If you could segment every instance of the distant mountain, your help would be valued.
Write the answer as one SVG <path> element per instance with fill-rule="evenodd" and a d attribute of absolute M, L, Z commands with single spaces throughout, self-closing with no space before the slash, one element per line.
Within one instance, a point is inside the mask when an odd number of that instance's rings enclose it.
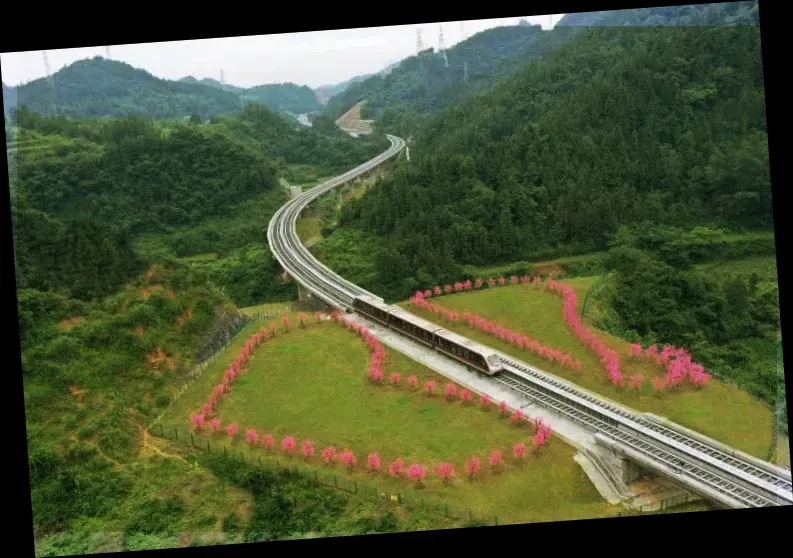
<path fill-rule="evenodd" d="M 373 74 L 367 74 L 356 76 L 350 79 L 335 85 L 327 85 L 319 87 L 314 90 L 318 101 L 320 105 L 325 106 L 331 98 L 344 92 L 351 86 L 361 82 L 375 75 L 383 76 L 388 74 L 401 64 L 401 60 L 391 64 L 382 70 Z"/>
<path fill-rule="evenodd" d="M 318 87 L 314 91 L 318 102 L 321 106 L 325 106 L 331 98 L 342 93 L 352 85 L 356 83 L 359 83 L 370 77 L 370 73 L 366 75 L 356 76 L 350 79 L 335 85 L 327 85 Z"/>
<path fill-rule="evenodd" d="M 429 49 L 391 65 L 384 71 L 353 84 L 329 100 L 326 111 L 329 117 L 337 118 L 357 103 L 366 99 L 368 116 L 381 120 L 384 124 L 393 125 L 395 116 L 388 111 L 426 114 L 463 101 L 476 92 L 488 87 L 499 79 L 513 74 L 530 60 L 541 55 L 557 41 L 563 39 L 564 32 L 557 33 L 554 37 L 544 37 L 550 34 L 542 31 L 540 26 L 521 25 L 489 29 L 477 34 L 447 50 L 444 55 Z"/>
<path fill-rule="evenodd" d="M 317 111 L 321 108 L 313 90 L 307 86 L 300 86 L 293 83 L 278 83 L 258 86 L 246 89 L 238 94 L 244 102 L 258 102 L 273 110 L 295 115 Z"/>
<path fill-rule="evenodd" d="M 2 83 L 2 98 L 4 110 L 4 114 L 5 113 L 9 112 L 12 108 L 16 106 L 16 89 L 12 87 L 8 86 L 4 83 Z"/>
<path fill-rule="evenodd" d="M 164 80 L 156 77 L 145 71 L 122 62 L 97 57 L 78 61 L 58 71 L 49 79 L 41 78 L 17 87 L 17 105 L 26 105 L 30 110 L 44 114 L 61 114 L 73 117 L 115 117 L 132 114 L 161 118 L 184 118 L 195 114 L 205 120 L 214 115 L 229 114 L 239 110 L 241 101 L 235 94 L 199 83 Z"/>
<path fill-rule="evenodd" d="M 201 84 L 226 91 L 238 93 L 243 91 L 246 89 L 244 88 L 228 84 L 224 84 L 212 78 L 204 78 L 200 80 L 197 79 L 192 76 L 187 76 L 178 80 L 180 81 L 190 83 L 194 83 Z"/>
<path fill-rule="evenodd" d="M 680 6 L 668 6 L 656 8 L 645 8 L 624 10 L 602 11 L 567 14 L 555 25 L 564 27 L 569 26 L 655 26 L 678 25 L 682 26 L 733 25 L 759 25 L 758 5 L 756 1 L 742 1 L 738 2 L 715 3 Z"/>

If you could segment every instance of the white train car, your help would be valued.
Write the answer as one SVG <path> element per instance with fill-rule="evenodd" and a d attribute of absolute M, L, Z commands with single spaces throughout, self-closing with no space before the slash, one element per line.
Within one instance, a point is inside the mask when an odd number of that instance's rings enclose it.
<path fill-rule="evenodd" d="M 451 331 L 441 329 L 434 332 L 434 349 L 462 363 L 468 367 L 473 367 L 483 373 L 492 376 L 501 370 L 501 359 L 486 347 Z"/>
<path fill-rule="evenodd" d="M 405 335 L 420 343 L 462 363 L 467 367 L 475 369 L 487 375 L 492 376 L 501 370 L 503 366 L 499 357 L 486 347 L 455 333 L 445 330 L 437 325 L 412 314 L 398 307 L 385 304 L 382 300 L 369 296 L 357 296 L 353 302 L 353 307 L 356 311 L 382 325 Z"/>

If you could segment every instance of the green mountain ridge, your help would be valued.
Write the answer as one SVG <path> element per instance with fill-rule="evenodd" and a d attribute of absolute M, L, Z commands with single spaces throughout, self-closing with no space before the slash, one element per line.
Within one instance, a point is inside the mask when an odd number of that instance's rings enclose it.
<path fill-rule="evenodd" d="M 711 224 L 729 228 L 768 229 L 772 221 L 760 36 L 758 27 L 669 27 L 618 29 L 595 26 L 491 90 L 432 116 L 415 132 L 410 165 L 404 165 L 361 198 L 345 207 L 341 223 L 387 242 L 377 261 L 383 283 L 377 293 L 389 289 L 404 295 L 427 283 L 454 279 L 455 263 L 482 266 L 602 249 L 618 226 L 648 219 L 673 225 Z"/>
<path fill-rule="evenodd" d="M 18 106 L 25 105 L 31 110 L 44 114 L 59 114 L 71 117 L 116 117 L 134 114 L 159 118 L 184 118 L 195 114 L 204 119 L 220 114 L 230 114 L 239 109 L 240 101 L 234 94 L 201 84 L 171 81 L 158 78 L 145 71 L 125 63 L 96 57 L 76 62 L 59 70 L 48 79 L 43 78 L 32 81 L 16 88 Z"/>
<path fill-rule="evenodd" d="M 730 25 L 759 25 L 758 6 L 757 1 L 743 1 L 739 2 L 712 3 L 681 6 L 669 6 L 654 8 L 642 8 L 623 10 L 599 11 L 565 14 L 555 26 L 649 26 L 668 25 L 691 26 Z"/>

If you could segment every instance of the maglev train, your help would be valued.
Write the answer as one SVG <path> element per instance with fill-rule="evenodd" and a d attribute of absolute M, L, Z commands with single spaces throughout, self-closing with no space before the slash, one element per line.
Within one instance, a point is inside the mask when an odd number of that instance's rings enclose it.
<path fill-rule="evenodd" d="M 384 326 L 408 336 L 414 340 L 464 364 L 467 368 L 476 370 L 489 376 L 493 376 L 502 369 L 501 359 L 485 347 L 450 331 L 445 330 L 430 322 L 413 315 L 397 307 L 385 304 L 382 300 L 369 296 L 356 296 L 353 302 L 354 310 Z"/>

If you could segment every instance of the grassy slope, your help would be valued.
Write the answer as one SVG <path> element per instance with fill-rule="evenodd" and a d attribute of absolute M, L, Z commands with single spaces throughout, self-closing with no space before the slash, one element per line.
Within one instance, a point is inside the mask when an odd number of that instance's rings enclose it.
<path fill-rule="evenodd" d="M 597 358 L 576 339 L 563 320 L 561 298 L 539 289 L 522 285 L 503 287 L 442 297 L 437 302 L 444 307 L 473 312 L 511 329 L 531 336 L 546 344 L 572 353 L 582 364 L 581 371 L 577 373 L 549 363 L 542 359 L 464 325 L 444 325 L 471 338 L 497 348 L 592 391 L 638 410 L 665 416 L 674 421 L 764 459 L 768 452 L 773 417 L 772 410 L 738 388 L 714 381 L 704 390 L 687 389 L 679 393 L 666 394 L 660 398 L 654 395 L 648 381 L 639 393 L 615 388 L 609 382 Z M 639 373 L 648 376 L 664 373 L 660 367 L 630 361 L 628 343 L 602 332 L 597 332 L 604 342 L 619 352 L 624 372 L 628 374 Z M 568 284 L 576 289 L 580 305 L 587 289 L 596 281 L 595 277 L 568 280 Z M 405 303 L 400 304 L 420 316 L 435 320 L 440 319 Z"/>
<path fill-rule="evenodd" d="M 492 449 L 508 450 L 515 441 L 529 441 L 532 429 L 509 426 L 494 411 L 486 413 L 474 408 L 462 408 L 460 403 L 450 404 L 438 396 L 428 400 L 424 395 L 410 393 L 407 388 L 373 387 L 364 378 L 368 358 L 366 346 L 352 334 L 330 323 L 296 330 L 277 340 L 266 342 L 258 350 L 249 371 L 242 376 L 220 410 L 225 422 L 238 421 L 242 428 L 253 427 L 260 431 L 312 439 L 316 449 L 329 445 L 352 448 L 361 464 L 369 451 L 378 451 L 386 464 L 396 457 L 418 461 L 428 467 L 444 459 L 454 462 L 459 476 L 464 458 L 476 454 L 485 460 Z M 537 456 L 531 458 L 521 467 L 508 458 L 505 474 L 489 476 L 473 484 L 458 479 L 452 487 L 445 487 L 430 473 L 421 495 L 484 515 L 497 515 L 500 521 L 524 522 L 574 519 L 614 514 L 614 509 L 602 500 L 583 472 L 573 460 L 574 450 L 556 439 Z M 187 417 L 206 400 L 212 386 L 220 380 L 224 366 L 247 337 L 244 332 L 233 347 L 180 398 L 162 419 L 165 428 L 187 429 Z M 395 371 L 445 383 L 445 379 L 401 355 L 390 352 L 385 374 Z M 397 492 L 411 491 L 409 484 L 380 475 L 376 481 L 364 473 L 353 473 L 350 477 Z M 266 459 L 265 450 L 254 450 L 256 455 Z M 215 443 L 228 443 L 226 437 L 218 436 Z M 251 324 L 251 331 L 263 324 Z M 242 442 L 234 442 L 234 446 L 245 447 Z"/>

